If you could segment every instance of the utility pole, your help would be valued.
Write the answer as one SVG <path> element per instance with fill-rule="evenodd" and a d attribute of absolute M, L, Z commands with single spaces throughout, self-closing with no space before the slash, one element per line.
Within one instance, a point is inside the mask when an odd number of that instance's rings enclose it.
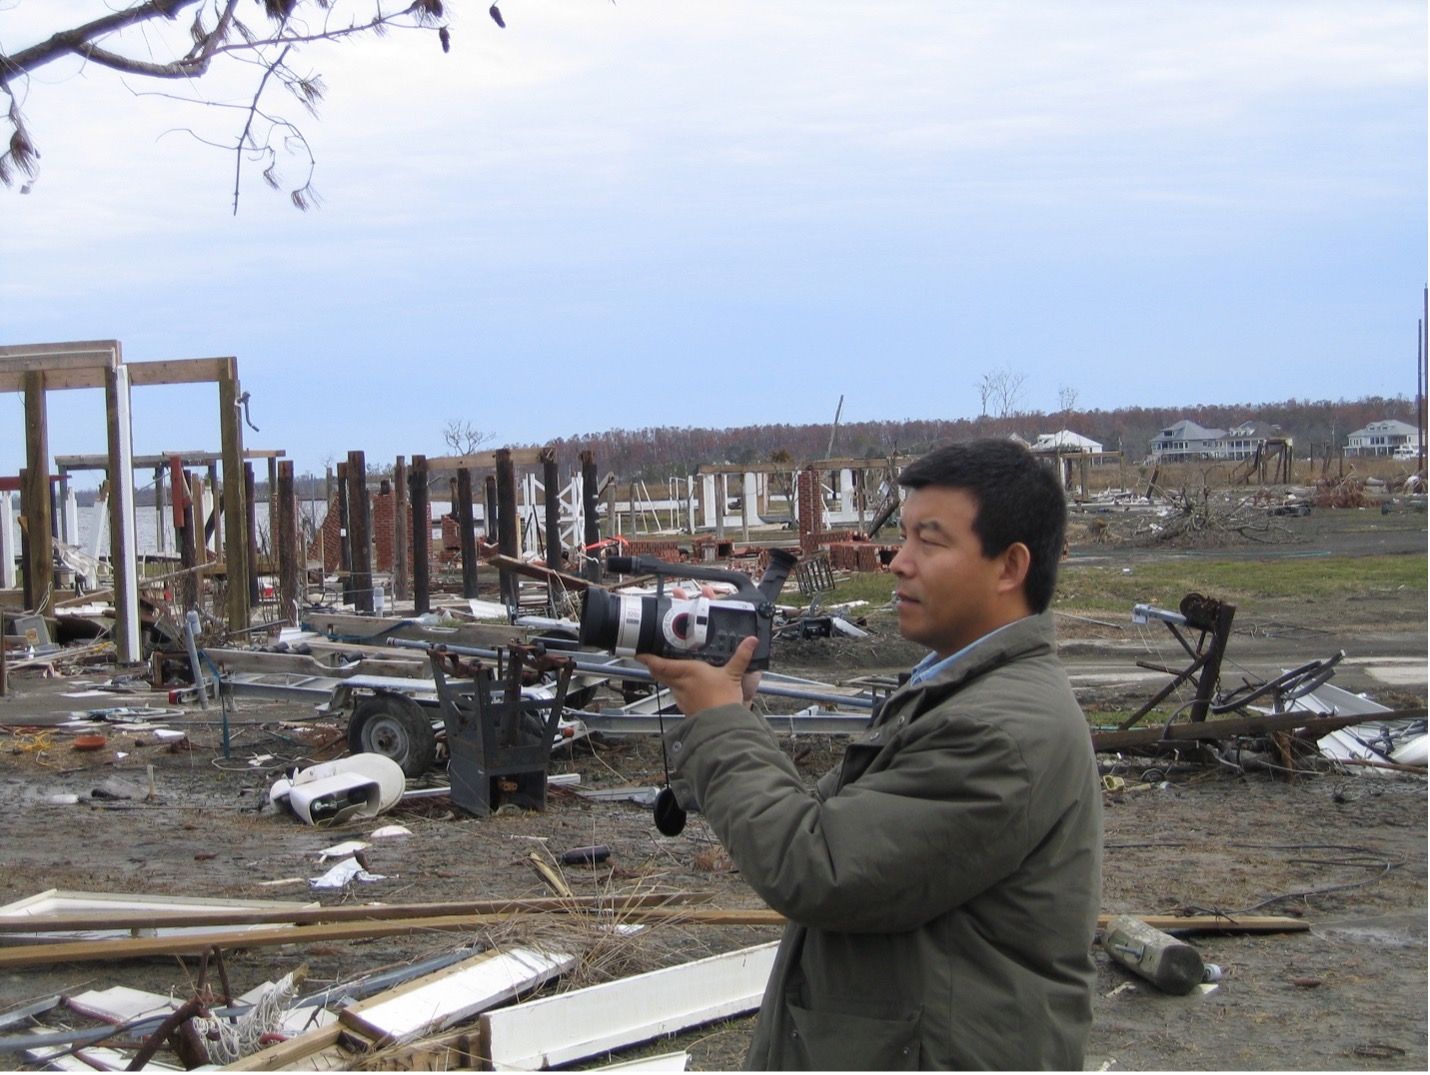
<path fill-rule="evenodd" d="M 1417 434 L 1418 450 L 1417 469 L 1419 473 L 1424 474 L 1426 469 L 1426 446 L 1425 442 L 1426 416 L 1426 391 L 1430 386 L 1430 370 L 1425 365 L 1430 358 L 1430 336 L 1426 336 L 1430 329 L 1430 285 L 1426 286 L 1423 295 L 1423 316 L 1418 325 L 1417 342 Z"/>

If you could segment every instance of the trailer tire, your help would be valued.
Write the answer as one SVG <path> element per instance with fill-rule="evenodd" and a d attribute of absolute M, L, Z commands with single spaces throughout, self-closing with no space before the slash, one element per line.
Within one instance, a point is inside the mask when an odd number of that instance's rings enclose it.
<path fill-rule="evenodd" d="M 348 746 L 352 753 L 376 752 L 397 763 L 407 778 L 422 776 L 436 761 L 436 736 L 430 719 L 418 704 L 400 695 L 380 693 L 363 700 L 356 707 L 348 725 Z"/>

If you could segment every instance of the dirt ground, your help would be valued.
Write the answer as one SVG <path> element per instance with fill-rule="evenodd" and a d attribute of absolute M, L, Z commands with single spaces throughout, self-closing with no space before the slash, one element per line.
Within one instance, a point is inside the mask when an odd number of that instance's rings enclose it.
<path fill-rule="evenodd" d="M 0 842 L 0 904 L 52 889 L 323 902 L 425 902 L 550 894 L 528 859 L 599 843 L 611 851 L 602 866 L 560 868 L 575 893 L 704 891 L 719 908 L 760 906 L 697 815 L 679 838 L 659 836 L 645 806 L 582 798 L 568 788 L 552 788 L 547 809 L 475 819 L 453 811 L 444 798 L 407 802 L 381 818 L 322 830 L 265 805 L 268 786 L 284 770 L 343 752 L 342 728 L 313 717 L 310 704 L 240 698 L 231 719 L 230 757 L 224 758 L 216 713 L 179 706 L 162 724 L 188 733 L 179 749 L 148 732 L 112 733 L 105 750 L 81 754 L 64 732 L 43 740 L 23 726 L 42 714 L 118 705 L 165 705 L 147 694 L 66 700 L 62 693 L 109 680 L 113 668 L 62 679 L 12 679 L 12 697 L 0 700 L 0 806 L 11 819 Z M 1164 913 L 1185 909 L 1298 916 L 1309 931 L 1258 936 L 1214 935 L 1190 939 L 1225 975 L 1213 991 L 1173 998 L 1132 977 L 1095 949 L 1099 973 L 1089 1070 L 1427 1070 L 1427 799 L 1424 773 L 1310 771 L 1290 779 L 1178 759 L 1156 759 L 1149 786 L 1137 788 L 1155 761 L 1126 758 L 1120 771 L 1130 790 L 1106 796 L 1105 912 Z M 1373 610 L 1277 605 L 1241 609 L 1233 656 L 1246 674 L 1264 674 L 1344 648 L 1349 657 L 1333 682 L 1398 707 L 1425 706 L 1426 597 L 1421 591 L 1378 597 Z M 539 927 L 587 956 L 565 989 L 775 939 L 772 928 L 659 926 L 617 942 L 589 927 L 549 921 Z M 1374 523 L 1322 513 L 1297 521 L 1299 541 L 1262 549 L 1160 550 L 1074 542 L 1070 564 L 1180 556 L 1425 554 L 1425 514 L 1402 513 Z M 510 938 L 431 935 L 231 952 L 226 967 L 236 993 L 306 963 L 310 990 L 476 942 Z M 120 985 L 188 996 L 197 967 L 173 957 L 141 962 L 51 965 L 0 972 L 0 1013 L 31 999 Z M 777 644 L 775 669 L 830 681 L 905 668 L 921 655 L 878 616 L 870 618 L 871 639 Z M 1059 623 L 1068 670 L 1087 695 L 1147 697 L 1157 684 L 1106 685 L 1144 653 L 1139 638 L 1068 617 Z M 553 773 L 579 773 L 583 790 L 651 786 L 661 779 L 660 751 L 648 737 L 610 737 L 554 759 Z M 369 868 L 386 879 L 331 892 L 310 892 L 306 879 L 322 874 L 319 851 L 395 821 L 412 833 L 368 847 Z M 753 1020 L 742 1017 L 647 1046 L 647 1053 L 688 1048 L 695 1071 L 738 1067 Z M 792 755 L 812 780 L 837 761 L 838 737 L 806 735 L 787 741 Z M 94 789 L 117 778 L 135 787 L 136 798 L 95 798 Z M 22 1067 L 20 1053 L 0 1053 L 0 1068 Z M 67 792 L 80 801 L 59 806 L 49 800 Z M 156 798 L 145 797 L 152 765 Z"/>

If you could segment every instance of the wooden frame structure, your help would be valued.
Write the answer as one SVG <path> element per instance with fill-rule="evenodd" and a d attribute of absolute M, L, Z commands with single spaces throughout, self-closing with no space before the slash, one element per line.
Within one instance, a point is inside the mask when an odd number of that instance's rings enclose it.
<path fill-rule="evenodd" d="M 39 612 L 53 588 L 50 550 L 53 542 L 46 397 L 48 391 L 103 387 L 105 392 L 109 474 L 114 497 L 110 523 L 117 612 L 116 647 L 119 659 L 129 664 L 140 660 L 130 392 L 133 387 L 210 382 L 218 383 L 225 526 L 224 543 L 227 566 L 227 611 L 231 629 L 247 628 L 250 614 L 248 536 L 237 359 L 232 357 L 186 359 L 125 363 L 119 340 L 0 346 L 0 392 L 24 392 L 26 463 L 21 482 L 22 554 L 25 605 Z"/>

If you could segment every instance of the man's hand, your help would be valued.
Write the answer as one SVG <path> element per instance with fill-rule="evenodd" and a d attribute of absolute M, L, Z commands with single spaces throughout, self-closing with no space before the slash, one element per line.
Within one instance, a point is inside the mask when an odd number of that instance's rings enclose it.
<path fill-rule="evenodd" d="M 658 682 L 670 689 L 681 712 L 688 716 L 716 706 L 734 703 L 750 704 L 758 687 L 760 673 L 747 673 L 747 669 L 758 643 L 754 636 L 744 638 L 726 665 L 716 667 L 699 660 L 672 659 L 643 654 L 635 658 L 649 669 Z"/>

